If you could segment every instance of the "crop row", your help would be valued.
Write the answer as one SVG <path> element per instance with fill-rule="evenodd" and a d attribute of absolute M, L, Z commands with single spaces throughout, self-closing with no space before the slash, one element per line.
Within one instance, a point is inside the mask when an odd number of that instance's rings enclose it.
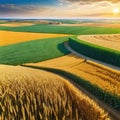
<path fill-rule="evenodd" d="M 28 67 L 37 68 L 37 69 L 41 69 L 55 73 L 56 73 L 63 76 L 68 78 L 72 80 L 79 85 L 88 91 L 95 96 L 109 105 L 114 109 L 119 110 L 120 110 L 120 97 L 117 96 L 112 94 L 109 92 L 107 92 L 101 88 L 96 85 L 92 84 L 91 83 L 91 82 L 82 78 L 81 78 L 78 76 L 72 73 L 68 72 L 67 71 L 54 68 L 46 68 L 42 67 L 30 66 L 28 64 Z"/>
<path fill-rule="evenodd" d="M 105 62 L 109 64 L 116 65 L 114 66 L 119 66 L 120 68 L 120 52 L 118 51 L 107 48 L 97 45 L 90 43 L 77 39 L 77 37 L 75 36 L 69 38 L 69 43 L 72 48 L 78 52 L 82 54 L 92 58 L 95 59 Z"/>

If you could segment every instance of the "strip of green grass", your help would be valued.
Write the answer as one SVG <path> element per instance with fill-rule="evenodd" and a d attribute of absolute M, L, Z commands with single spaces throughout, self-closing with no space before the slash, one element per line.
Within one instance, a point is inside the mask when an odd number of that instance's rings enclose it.
<path fill-rule="evenodd" d="M 120 67 L 120 51 L 114 50 L 100 46 L 95 44 L 89 43 L 85 41 L 81 40 L 78 39 L 77 36 L 72 36 L 74 37 L 69 38 L 69 43 L 72 48 L 76 51 L 82 54 L 92 58 L 95 59 L 108 63 L 113 65 L 118 66 Z"/>
<path fill-rule="evenodd" d="M 38 67 L 36 66 L 24 65 L 22 66 L 29 67 L 39 69 L 45 70 L 51 72 L 52 72 L 67 78 L 73 81 L 79 85 L 83 88 L 85 89 L 95 96 L 99 99 L 106 103 L 114 109 L 119 111 L 120 109 L 120 97 L 112 94 L 109 92 L 104 91 L 104 90 L 96 85 L 94 85 L 88 81 L 82 78 L 81 78 L 78 76 L 72 73 L 62 70 L 53 68 Z"/>
<path fill-rule="evenodd" d="M 37 24 L 37 25 L 28 26 L 14 27 L 6 27 L 0 26 L 0 30 L 6 30 L 13 31 L 22 32 L 20 31 L 27 32 L 36 32 L 40 33 L 38 32 L 45 33 L 53 33 L 68 34 L 78 35 L 85 34 L 113 34 L 120 33 L 120 29 L 118 28 L 111 28 L 99 27 L 83 26 L 63 26 L 47 25 L 41 25 Z"/>
<path fill-rule="evenodd" d="M 35 62 L 39 62 L 41 61 L 50 59 L 62 56 L 69 53 L 69 51 L 64 47 L 63 43 L 68 40 L 68 37 L 61 37 L 59 38 L 52 38 L 40 40 L 31 41 L 22 43 L 12 44 L 14 45 L 1 46 L 0 49 L 0 64 L 6 64 L 15 65 L 19 65 L 25 63 Z"/>

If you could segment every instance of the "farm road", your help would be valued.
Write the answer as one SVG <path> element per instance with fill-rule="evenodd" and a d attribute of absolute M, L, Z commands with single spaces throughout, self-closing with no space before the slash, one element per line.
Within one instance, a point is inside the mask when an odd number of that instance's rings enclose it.
<path fill-rule="evenodd" d="M 85 59 L 85 60 L 89 60 L 98 64 L 100 64 L 111 69 L 113 69 L 119 71 L 120 71 L 120 67 L 115 66 L 101 61 L 94 59 L 91 58 L 77 52 L 71 48 L 68 42 L 65 42 L 64 44 L 66 48 L 67 49 L 72 53 L 76 55 Z"/>

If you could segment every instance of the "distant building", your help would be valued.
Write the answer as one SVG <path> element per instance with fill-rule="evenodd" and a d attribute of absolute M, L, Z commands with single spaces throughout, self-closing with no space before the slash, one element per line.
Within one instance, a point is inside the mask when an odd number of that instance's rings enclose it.
<path fill-rule="evenodd" d="M 49 22 L 49 24 L 58 25 L 63 24 L 60 22 Z"/>

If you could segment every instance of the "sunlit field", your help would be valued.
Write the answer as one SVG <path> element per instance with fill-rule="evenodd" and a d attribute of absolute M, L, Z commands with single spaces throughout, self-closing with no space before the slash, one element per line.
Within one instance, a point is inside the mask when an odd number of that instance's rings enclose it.
<path fill-rule="evenodd" d="M 56 75 L 44 71 L 27 68 L 21 67 L 8 66 L 4 65 L 0 65 L 0 96 L 1 94 L 0 101 L 0 118 L 1 120 L 8 119 L 30 119 L 34 120 L 38 119 L 45 120 L 51 119 L 50 120 L 56 119 L 54 120 L 63 120 L 67 119 L 72 120 L 86 119 L 93 120 L 97 119 L 104 120 L 109 120 L 109 119 L 106 113 L 93 101 L 86 96 L 80 91 L 79 91 L 71 84 L 65 79 Z"/>
<path fill-rule="evenodd" d="M 11 44 L 13 44 L 23 42 L 34 40 L 39 39 L 51 38 L 60 37 L 69 36 L 66 34 L 53 34 L 39 33 L 35 33 L 23 32 L 19 32 L 5 31 L 0 31 L 0 46 Z"/>
<path fill-rule="evenodd" d="M 80 40 L 85 40 L 87 42 L 99 45 L 99 46 L 103 46 L 107 48 L 114 49 L 120 51 L 120 34 L 115 35 L 117 34 L 110 35 L 104 34 L 106 35 L 82 35 L 78 37 Z"/>
<path fill-rule="evenodd" d="M 112 114 L 114 111 L 118 115 L 120 108 L 120 71 L 110 68 L 94 61 L 91 61 L 81 57 L 70 52 L 64 43 L 67 42 L 70 46 L 73 49 L 79 54 L 85 53 L 86 57 L 91 57 L 92 59 L 102 61 L 119 67 L 120 39 L 120 28 L 115 26 L 120 23 L 116 23 L 114 27 L 110 25 L 114 23 L 102 23 L 100 24 L 96 22 L 89 23 L 89 21 L 78 23 L 78 21 L 60 20 L 44 20 L 40 21 L 34 20 L 29 20 L 25 22 L 21 20 L 18 22 L 9 22 L 1 21 L 0 28 L 0 120 L 10 120 L 14 119 L 21 120 L 86 120 L 112 120 L 112 117 L 117 116 Z"/>
<path fill-rule="evenodd" d="M 120 0 L 0 0 L 0 120 L 120 120 Z"/>
<path fill-rule="evenodd" d="M 85 80 L 89 80 L 92 84 L 95 84 L 106 91 L 107 91 L 115 95 L 120 97 L 120 87 L 119 89 L 120 83 L 120 72 L 110 69 L 106 68 L 103 66 L 90 61 L 84 62 L 84 59 L 76 56 L 72 54 L 71 54 L 69 55 L 68 55 L 54 59 L 43 62 L 27 64 L 28 65 L 36 66 L 57 68 L 68 71 L 77 75 L 85 79 Z"/>
<path fill-rule="evenodd" d="M 20 23 L 16 22 L 8 23 L 10 22 L 6 23 L 0 24 L 0 26 L 13 27 L 28 26 L 33 25 L 35 24 L 32 23 Z"/>

